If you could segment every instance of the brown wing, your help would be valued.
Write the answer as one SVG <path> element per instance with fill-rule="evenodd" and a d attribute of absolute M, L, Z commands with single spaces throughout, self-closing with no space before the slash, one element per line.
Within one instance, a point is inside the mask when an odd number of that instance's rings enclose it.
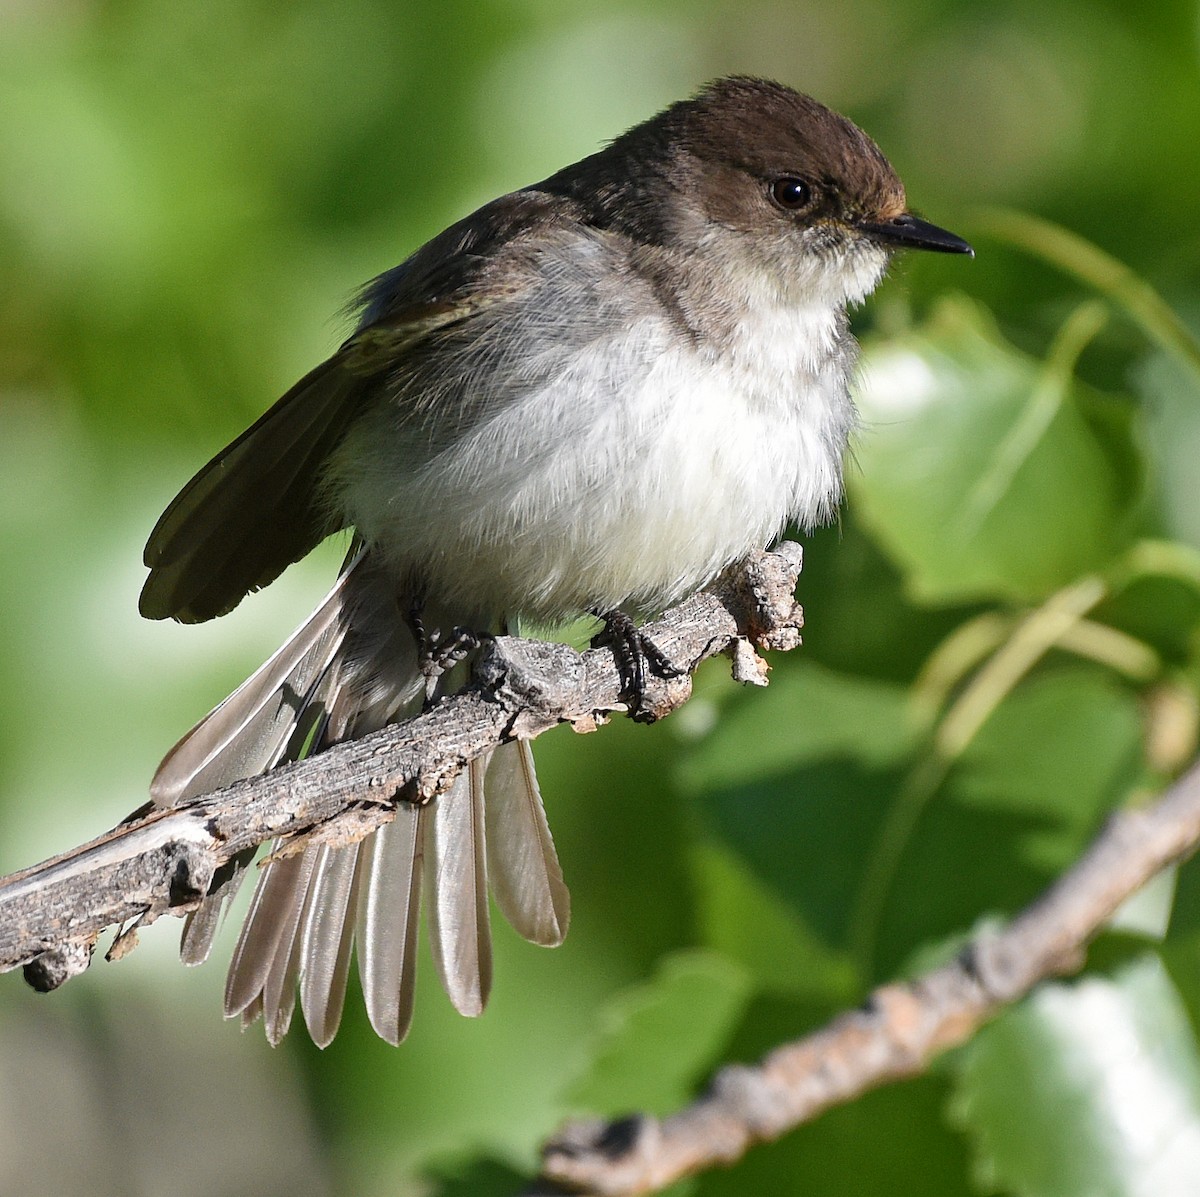
<path fill-rule="evenodd" d="M 198 623 L 230 612 L 248 592 L 262 588 L 340 526 L 322 497 L 322 476 L 326 462 L 365 403 L 371 402 L 403 354 L 438 330 L 468 319 L 504 292 L 488 275 L 496 254 L 563 203 L 528 191 L 502 198 L 443 232 L 401 265 L 368 285 L 360 298 L 365 310 L 358 330 L 334 356 L 303 378 L 254 424 L 201 469 L 166 509 L 147 542 L 143 561 L 151 569 L 138 603 L 144 617 Z"/>
<path fill-rule="evenodd" d="M 268 584 L 335 529 L 320 500 L 319 476 L 325 461 L 346 430 L 370 381 L 346 369 L 342 351 L 305 376 L 253 425 L 202 468 L 168 506 L 149 538 L 143 559 L 150 570 L 138 603 L 143 616 L 158 619 L 172 617 L 184 622 L 201 622 L 231 611 L 246 594 Z"/>

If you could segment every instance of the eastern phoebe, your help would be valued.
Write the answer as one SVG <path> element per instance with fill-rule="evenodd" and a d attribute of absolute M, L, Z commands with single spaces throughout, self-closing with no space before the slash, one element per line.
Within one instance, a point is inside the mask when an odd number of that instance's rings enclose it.
<path fill-rule="evenodd" d="M 540 183 L 497 199 L 452 226 L 365 288 L 356 332 L 188 483 L 158 522 L 146 547 L 142 614 L 194 623 L 225 614 L 336 530 L 354 529 L 354 545 L 332 593 L 272 659 L 172 748 L 151 783 L 154 800 L 169 805 L 409 715 L 421 704 L 432 661 L 460 627 L 485 632 L 523 619 L 549 626 L 585 613 L 653 612 L 697 589 L 750 550 L 765 547 L 791 522 L 807 529 L 831 516 L 841 496 L 841 460 L 856 418 L 848 390 L 856 351 L 845 310 L 875 288 L 897 248 L 971 253 L 965 241 L 908 213 L 903 186 L 876 144 L 845 118 L 780 84 L 740 77 L 720 80 Z M 370 1020 L 381 1037 L 398 1043 L 411 1022 L 417 916 L 423 884 L 434 956 L 447 994 L 464 1015 L 482 1011 L 492 981 L 487 885 L 509 921 L 528 940 L 555 946 L 566 934 L 570 906 L 526 744 L 510 744 L 465 769 L 450 791 L 424 807 L 400 802 L 394 820 L 357 846 L 315 846 L 265 867 L 228 973 L 226 1015 L 263 1016 L 272 1043 L 287 1031 L 297 986 L 313 1040 L 328 1044 L 340 1021 L 353 938 Z M 184 960 L 203 961 L 234 877 L 195 913 L 184 933 Z"/>

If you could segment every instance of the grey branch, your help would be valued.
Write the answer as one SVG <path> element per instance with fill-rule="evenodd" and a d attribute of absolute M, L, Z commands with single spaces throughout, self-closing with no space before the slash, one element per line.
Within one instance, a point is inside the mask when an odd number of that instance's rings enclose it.
<path fill-rule="evenodd" d="M 130 925 L 109 950 L 111 959 L 137 942 L 131 931 L 166 913 L 181 915 L 195 906 L 220 868 L 240 851 L 280 837 L 291 847 L 317 839 L 349 843 L 391 819 L 398 801 L 426 801 L 445 789 L 465 763 L 506 739 L 534 737 L 563 721 L 582 731 L 594 730 L 606 712 L 623 710 L 621 670 L 611 647 L 580 653 L 565 645 L 503 636 L 485 645 L 475 665 L 472 685 L 416 718 L 169 809 L 145 808 L 93 842 L 0 881 L 0 972 L 21 966 L 34 988 L 51 990 L 87 967 L 99 934 L 110 926 Z M 692 672 L 706 658 L 728 651 L 737 680 L 765 684 L 767 667 L 756 648 L 787 650 L 800 644 L 801 612 L 793 596 L 802 561 L 799 546 L 785 542 L 773 552 L 757 554 L 641 630 L 677 674 L 668 678 L 649 676 L 640 718 L 660 718 L 690 697 Z"/>
<path fill-rule="evenodd" d="M 953 961 L 908 982 L 877 988 L 862 1008 L 843 1014 L 814 1034 L 776 1048 L 756 1066 L 727 1066 L 717 1073 L 706 1092 L 690 1106 L 662 1120 L 638 1115 L 613 1123 L 596 1121 L 569 1124 L 544 1148 L 542 1176 L 535 1191 L 620 1195 L 654 1192 L 689 1174 L 738 1159 L 756 1142 L 775 1139 L 834 1105 L 845 1103 L 884 1083 L 920 1073 L 937 1053 L 966 1041 L 979 1026 L 1044 979 L 1076 970 L 1083 963 L 1085 946 L 1120 904 L 1164 867 L 1193 853 L 1200 842 L 1200 763 L 1196 765 L 1151 806 L 1116 813 L 1081 859 L 1005 928 L 979 936 Z"/>
<path fill-rule="evenodd" d="M 473 685 L 415 719 L 172 808 L 143 810 L 97 840 L 0 881 L 0 972 L 22 966 L 36 988 L 51 989 L 86 968 L 99 934 L 110 925 L 145 924 L 165 913 L 182 914 L 193 906 L 219 868 L 236 853 L 271 839 L 350 841 L 389 820 L 398 800 L 423 801 L 442 791 L 466 762 L 508 737 L 533 738 L 561 721 L 591 731 L 607 712 L 622 710 L 620 668 L 608 647 L 579 653 L 563 645 L 506 637 L 489 644 L 476 664 Z M 738 1159 L 756 1142 L 769 1140 L 883 1083 L 920 1073 L 937 1053 L 966 1040 L 981 1024 L 1045 978 L 1072 971 L 1081 964 L 1085 945 L 1121 903 L 1163 867 L 1192 853 L 1200 842 L 1200 770 L 1197 765 L 1151 806 L 1116 814 L 1080 861 L 1004 929 L 977 937 L 955 960 L 910 982 L 883 986 L 860 1009 L 845 1013 L 817 1033 L 777 1048 L 756 1066 L 726 1066 L 696 1102 L 670 1117 L 571 1123 L 545 1149 L 539 1191 L 633 1194 L 655 1191 L 686 1175 Z M 690 675 L 702 660 L 726 651 L 739 681 L 765 683 L 766 668 L 755 648 L 786 650 L 798 645 L 801 614 L 792 597 L 800 567 L 799 547 L 787 544 L 750 560 L 643 630 L 680 675 L 649 680 L 647 716 L 666 716 L 690 696 Z M 122 935 L 109 955 L 122 953 L 134 940 Z"/>

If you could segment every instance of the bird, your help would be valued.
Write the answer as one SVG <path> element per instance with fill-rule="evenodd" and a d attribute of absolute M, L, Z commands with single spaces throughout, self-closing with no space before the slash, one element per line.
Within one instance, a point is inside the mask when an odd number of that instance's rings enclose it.
<path fill-rule="evenodd" d="M 364 286 L 350 337 L 192 477 L 166 509 L 146 543 L 142 615 L 192 624 L 224 615 L 332 534 L 349 530 L 352 544 L 331 592 L 277 653 L 171 748 L 151 782 L 151 800 L 165 807 L 404 719 L 461 684 L 458 661 L 479 635 L 600 616 L 637 652 L 636 620 L 668 607 L 792 526 L 808 530 L 834 516 L 842 495 L 843 459 L 857 423 L 851 388 L 857 349 L 846 313 L 873 290 L 900 249 L 973 254 L 967 242 L 911 213 L 901 181 L 876 143 L 848 119 L 780 82 L 733 75 L 710 83 L 548 178 L 484 204 Z M 470 1017 L 484 1010 L 492 982 L 489 897 L 526 940 L 553 947 L 567 935 L 571 906 L 527 743 L 516 741 L 468 764 L 445 793 L 423 804 L 398 800 L 393 819 L 361 842 L 274 853 L 262 870 L 227 975 L 224 1012 L 248 1025 L 261 1015 L 271 1044 L 288 1032 L 298 998 L 311 1038 L 324 1047 L 342 1019 L 352 957 L 356 955 L 367 1015 L 378 1036 L 398 1044 L 411 1026 L 420 906 L 439 975 L 453 1006 Z M 249 866 L 244 856 L 227 869 L 185 925 L 180 954 L 190 964 L 207 959 L 224 908 Z"/>

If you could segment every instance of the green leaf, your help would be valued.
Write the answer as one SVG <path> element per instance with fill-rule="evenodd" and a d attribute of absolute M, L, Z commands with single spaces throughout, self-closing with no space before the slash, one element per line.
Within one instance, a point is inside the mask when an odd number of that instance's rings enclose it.
<path fill-rule="evenodd" d="M 567 1089 L 566 1100 L 592 1113 L 615 1117 L 633 1110 L 667 1113 L 685 1102 L 706 1071 L 713 1065 L 743 1010 L 749 991 L 749 978 L 740 967 L 714 953 L 700 950 L 666 956 L 652 980 L 626 989 L 607 1004 L 600 1017 L 602 1029 L 585 1073 Z"/>
<path fill-rule="evenodd" d="M 987 316 L 964 299 L 944 300 L 926 327 L 869 349 L 859 401 L 865 424 L 856 453 L 862 468 L 853 472 L 849 483 L 861 517 L 908 576 L 911 591 L 922 601 L 939 602 L 997 598 L 1024 602 L 1038 600 L 1085 573 L 1102 569 L 1128 541 L 1144 472 L 1131 407 L 1082 385 L 1070 375 L 1077 346 L 1065 333 L 1063 353 L 1042 365 L 1003 341 Z"/>
<path fill-rule="evenodd" d="M 853 759 L 870 768 L 894 766 L 904 761 L 916 744 L 916 731 L 902 686 L 835 672 L 794 656 L 787 669 L 773 672 L 770 687 L 733 690 L 712 732 L 693 743 L 680 762 L 678 776 L 685 789 L 707 791 L 722 785 L 738 785 L 769 777 L 811 761 L 833 757 Z"/>
<path fill-rule="evenodd" d="M 1159 941 L 1164 939 L 1171 919 L 1177 884 L 1177 868 L 1168 866 L 1155 875 L 1125 900 L 1111 916 L 1106 927 L 1107 931 Z"/>
<path fill-rule="evenodd" d="M 1139 712 L 1135 695 L 1097 672 L 1077 667 L 1033 677 L 999 706 L 957 762 L 946 784 L 953 805 L 985 815 L 1013 816 L 1024 821 L 1027 829 L 1021 836 L 1022 857 L 1031 865 L 1053 875 L 1070 863 L 1107 812 L 1126 795 L 1138 775 L 1141 748 Z"/>
<path fill-rule="evenodd" d="M 696 873 L 702 924 L 710 940 L 783 988 L 814 993 L 845 983 L 846 951 L 854 947 L 860 985 L 892 972 L 927 940 L 956 934 L 990 912 L 1010 912 L 1024 903 L 1076 855 L 1105 814 L 1127 794 L 1140 769 L 1141 726 L 1135 697 L 1094 669 L 1059 670 L 1028 680 L 994 712 L 949 774 L 932 792 L 919 792 L 906 777 L 920 759 L 904 690 L 803 665 L 762 690 L 731 701 L 713 730 L 695 745 L 679 772 L 696 796 L 715 844 Z M 814 986 L 804 991 L 798 976 L 811 968 Z M 916 803 L 905 813 L 896 804 Z"/>
<path fill-rule="evenodd" d="M 1177 881 L 1171 918 L 1168 929 L 1168 936 L 1173 939 L 1187 938 L 1200 941 L 1200 856 L 1194 856 L 1176 868 Z"/>
<path fill-rule="evenodd" d="M 429 1197 L 515 1197 L 523 1188 L 527 1177 L 503 1162 L 487 1158 L 468 1157 L 439 1160 L 430 1166 L 427 1173 Z"/>
<path fill-rule="evenodd" d="M 907 683 L 919 672 L 929 655 L 963 621 L 978 609 L 974 606 L 914 606 L 897 566 L 862 525 L 853 504 L 843 511 L 837 523 L 804 536 L 804 568 L 796 594 L 806 615 L 803 653 L 772 657 L 772 683 L 802 661 L 820 664 L 839 673 Z"/>
<path fill-rule="evenodd" d="M 1196 548 L 1200 548 L 1200 505 L 1196 501 L 1196 464 L 1200 459 L 1200 388 L 1196 373 L 1177 358 L 1166 353 L 1159 353 L 1147 359 L 1134 373 L 1133 381 L 1145 404 L 1149 441 L 1154 451 L 1157 498 L 1169 533 Z"/>
<path fill-rule="evenodd" d="M 684 786 L 696 792 L 711 833 L 745 861 L 766 891 L 788 902 L 799 920 L 798 935 L 836 949 L 844 946 L 847 920 L 855 898 L 861 866 L 916 741 L 902 687 L 840 675 L 805 663 L 781 676 L 765 691 L 744 692 L 727 706 L 714 730 L 696 745 L 679 768 Z"/>
<path fill-rule="evenodd" d="M 1140 640 L 1181 664 L 1189 659 L 1200 623 L 1200 588 L 1193 579 L 1177 576 L 1149 574 L 1133 578 L 1113 598 L 1096 607 L 1095 617 L 1104 624 L 1114 627 Z M 1179 557 L 1191 555 L 1192 551 L 1179 544 L 1169 544 Z"/>
<path fill-rule="evenodd" d="M 969 927 L 983 914 L 1015 912 L 1078 856 L 1107 813 L 1127 796 L 1141 773 L 1141 731 L 1138 706 L 1132 694 L 1095 671 L 1078 668 L 1037 676 L 1018 689 L 995 711 L 934 793 L 916 797 L 924 803 L 904 842 L 894 849 L 880 843 L 872 854 L 855 921 L 857 940 L 875 945 L 864 957 L 871 962 L 871 978 L 889 976 L 924 943 Z M 880 888 L 873 875 L 890 850 L 897 857 L 890 885 Z M 895 800 L 913 801 L 910 789 Z"/>
<path fill-rule="evenodd" d="M 1195 378 L 1200 378 L 1200 339 L 1142 276 L 1128 265 L 1072 230 L 1025 212 L 1000 209 L 986 209 L 976 214 L 976 221 L 985 233 L 1005 239 L 1067 272 L 1096 290 L 1124 310 L 1149 338 L 1160 346 Z"/>
<path fill-rule="evenodd" d="M 1200 1035 L 1200 857 L 1194 857 L 1176 868 L 1177 883 L 1175 888 L 1174 903 L 1165 941 L 1161 950 L 1164 961 L 1187 1008 L 1195 1033 Z"/>
<path fill-rule="evenodd" d="M 1190 1197 L 1200 1190 L 1200 1053 L 1176 990 L 1157 956 L 1148 954 L 1108 978 L 1090 977 L 1073 984 L 1050 984 L 985 1028 L 963 1052 L 953 1115 L 977 1142 L 977 1174 L 985 1186 L 1023 1197 Z"/>
<path fill-rule="evenodd" d="M 858 1000 L 857 974 L 846 954 L 829 949 L 804 923 L 784 898 L 751 870 L 746 861 L 719 842 L 697 844 L 693 851 L 694 886 L 697 897 L 697 920 L 705 944 L 746 968 L 760 989 L 801 995 L 833 1007 Z"/>
<path fill-rule="evenodd" d="M 946 1084 L 940 1078 L 924 1077 L 871 1092 L 849 1105 L 837 1107 L 773 1143 L 756 1146 L 732 1169 L 711 1171 L 700 1177 L 696 1192 L 704 1197 L 746 1197 L 750 1195 L 801 1194 L 805 1197 L 965 1197 L 973 1192 L 969 1179 L 969 1156 L 962 1138 L 944 1123 Z"/>

